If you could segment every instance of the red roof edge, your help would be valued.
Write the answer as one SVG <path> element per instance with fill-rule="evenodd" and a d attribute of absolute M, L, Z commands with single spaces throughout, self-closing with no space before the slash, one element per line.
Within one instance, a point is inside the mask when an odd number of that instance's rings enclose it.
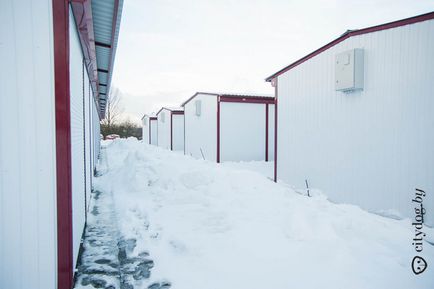
<path fill-rule="evenodd" d="M 307 55 L 278 71 L 265 79 L 265 81 L 270 82 L 274 78 L 282 74 L 306 61 L 321 53 L 337 44 L 350 37 L 379 31 L 398 27 L 429 20 L 434 19 L 434 11 L 428 13 L 415 16 L 408 18 L 374 26 L 369 27 L 357 30 L 351 30 L 347 31 L 339 37 Z"/>
<path fill-rule="evenodd" d="M 163 109 L 167 110 L 171 112 L 180 112 L 184 113 L 184 111 L 179 109 L 173 109 L 165 107 L 162 107 L 156 114 L 157 117 L 158 115 Z"/>
<path fill-rule="evenodd" d="M 193 99 L 199 94 L 211 95 L 218 96 L 218 94 L 214 93 L 200 92 L 196 92 L 196 93 L 181 104 L 181 107 L 183 107 L 189 102 Z"/>
<path fill-rule="evenodd" d="M 259 99 L 274 99 L 274 96 L 269 96 L 265 95 L 261 96 L 257 95 L 239 94 L 223 93 L 218 93 L 200 92 L 196 92 L 196 93 L 181 104 L 181 107 L 183 107 L 189 102 L 194 99 L 197 95 L 201 94 L 206 95 L 218 96 L 223 97 L 233 97 L 237 98 L 254 99 L 252 98 Z"/>

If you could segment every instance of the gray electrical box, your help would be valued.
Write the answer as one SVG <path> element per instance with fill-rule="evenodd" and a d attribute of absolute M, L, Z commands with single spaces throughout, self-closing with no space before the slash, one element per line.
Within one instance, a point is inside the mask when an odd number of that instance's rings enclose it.
<path fill-rule="evenodd" d="M 344 91 L 349 92 L 355 90 L 362 90 L 364 85 L 364 53 L 363 49 L 353 49 L 338 54 L 336 55 L 335 64 L 335 90 L 340 91 Z"/>

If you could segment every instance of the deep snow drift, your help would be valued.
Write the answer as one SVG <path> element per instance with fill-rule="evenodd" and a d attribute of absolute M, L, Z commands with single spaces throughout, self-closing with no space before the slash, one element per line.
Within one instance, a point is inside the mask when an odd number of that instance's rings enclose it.
<path fill-rule="evenodd" d="M 287 185 L 273 182 L 261 173 L 244 169 L 250 164 L 227 164 L 219 165 L 193 158 L 128 139 L 105 143 L 107 153 L 100 169 L 103 175 L 97 179 L 94 185 L 97 190 L 112 192 L 120 230 L 125 237 L 137 239 L 136 253 L 148 251 L 155 263 L 149 282 L 167 280 L 172 283 L 172 288 L 186 289 L 325 288 L 367 289 L 382 288 L 434 288 L 434 247 L 426 242 L 422 255 L 428 263 L 428 269 L 422 274 L 416 276 L 411 269 L 411 261 L 415 254 L 412 244 L 414 233 L 410 220 L 395 220 L 368 213 L 355 206 L 333 204 L 320 195 L 309 198 L 294 191 Z M 254 164 L 257 170 L 268 174 L 267 164 L 261 169 L 259 164 Z M 432 240 L 433 230 L 425 228 L 428 240 Z"/>

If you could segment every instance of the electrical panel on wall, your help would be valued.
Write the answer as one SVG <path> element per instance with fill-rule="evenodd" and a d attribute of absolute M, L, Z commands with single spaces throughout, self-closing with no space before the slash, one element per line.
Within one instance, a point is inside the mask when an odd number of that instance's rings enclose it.
<path fill-rule="evenodd" d="M 337 54 L 335 60 L 335 90 L 348 92 L 356 90 L 362 90 L 364 85 L 364 49 L 353 49 Z"/>
<path fill-rule="evenodd" d="M 201 114 L 201 102 L 200 100 L 196 100 L 195 103 L 195 114 L 196 116 L 200 116 Z"/>

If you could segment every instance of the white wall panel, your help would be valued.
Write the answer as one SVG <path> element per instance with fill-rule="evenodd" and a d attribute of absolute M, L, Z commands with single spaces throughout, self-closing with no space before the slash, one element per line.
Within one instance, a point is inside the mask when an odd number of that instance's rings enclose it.
<path fill-rule="evenodd" d="M 265 160 L 265 104 L 242 103 L 228 102 L 220 102 L 220 161 L 240 161 Z"/>
<path fill-rule="evenodd" d="M 158 146 L 170 150 L 170 124 L 171 126 L 170 117 L 170 111 L 166 109 L 164 109 L 157 115 L 158 125 L 157 123 L 158 129 Z"/>
<path fill-rule="evenodd" d="M 84 125 L 84 133 L 85 137 L 84 141 L 85 145 L 85 165 L 84 167 L 86 179 L 86 212 L 88 212 L 91 192 L 92 181 L 92 174 L 91 143 L 91 117 L 90 119 L 91 105 L 92 97 L 90 83 L 86 68 L 85 68 L 84 79 L 84 96 L 85 94 L 84 103 L 85 108 L 84 113 L 85 122 Z"/>
<path fill-rule="evenodd" d="M 274 149 L 275 137 L 274 139 L 275 133 L 275 105 L 273 104 L 269 104 L 268 107 L 268 160 L 270 161 L 274 161 Z"/>
<path fill-rule="evenodd" d="M 149 117 L 145 116 L 142 120 L 142 139 L 143 143 L 149 144 L 150 143 L 150 139 L 149 135 L 150 125 L 149 121 L 150 121 Z"/>
<path fill-rule="evenodd" d="M 70 21 L 69 25 L 70 41 L 70 92 L 71 98 L 70 102 L 71 118 L 71 160 L 72 182 L 72 201 L 73 231 L 73 266 L 75 267 L 80 246 L 80 242 L 82 235 L 85 222 L 85 206 L 86 200 L 85 174 L 84 170 L 85 166 L 84 156 L 84 132 L 83 128 L 84 124 L 83 112 L 84 108 L 83 96 L 84 88 L 83 75 L 84 71 L 82 51 L 72 12 L 70 10 Z"/>
<path fill-rule="evenodd" d="M 409 218 L 413 215 L 411 200 L 417 187 L 429 191 L 425 203 L 427 212 L 426 222 L 434 226 L 434 119 L 434 21 L 430 20 L 397 28 L 351 37 L 278 77 L 278 178 L 298 187 L 304 187 L 304 180 L 308 179 L 312 187 L 322 189 L 333 201 L 356 204 L 368 210 L 375 211 L 392 209 Z M 365 90 L 348 94 L 334 91 L 334 60 L 336 54 L 352 48 L 363 48 L 365 55 Z"/>
<path fill-rule="evenodd" d="M 185 154 L 196 158 L 209 160 L 212 161 L 216 161 L 216 154 L 217 148 L 216 144 L 217 140 L 217 96 L 198 94 L 194 99 L 186 104 L 184 108 L 185 126 Z M 196 116 L 196 108 L 195 101 L 201 101 L 201 112 L 200 116 Z"/>
<path fill-rule="evenodd" d="M 184 115 L 182 115 L 172 114 L 172 135 L 173 141 L 172 139 L 173 145 L 173 150 L 176 151 L 184 151 Z"/>
<path fill-rule="evenodd" d="M 92 130 L 93 135 L 92 139 L 93 147 L 93 163 L 94 169 L 98 161 L 100 150 L 100 120 L 98 111 L 97 106 L 95 101 L 92 101 L 92 118 L 93 132 Z"/>
<path fill-rule="evenodd" d="M 157 120 L 153 119 L 150 119 L 149 116 L 145 116 L 142 121 L 143 142 L 147 144 L 157 145 L 157 129 L 158 123 L 157 125 Z"/>
<path fill-rule="evenodd" d="M 38 288 L 51 289 L 56 288 L 56 247 L 56 184 L 54 91 L 52 2 L 44 0 L 38 1 L 37 5 L 32 1 L 1 0 L 0 5 L 0 61 L 1 65 L 0 74 L 0 282 L 0 288 L 11 289 Z"/>
<path fill-rule="evenodd" d="M 151 138 L 151 144 L 153 145 L 157 145 L 158 133 L 158 125 L 157 120 L 154 119 L 150 121 L 150 126 L 151 134 L 150 132 Z"/>

